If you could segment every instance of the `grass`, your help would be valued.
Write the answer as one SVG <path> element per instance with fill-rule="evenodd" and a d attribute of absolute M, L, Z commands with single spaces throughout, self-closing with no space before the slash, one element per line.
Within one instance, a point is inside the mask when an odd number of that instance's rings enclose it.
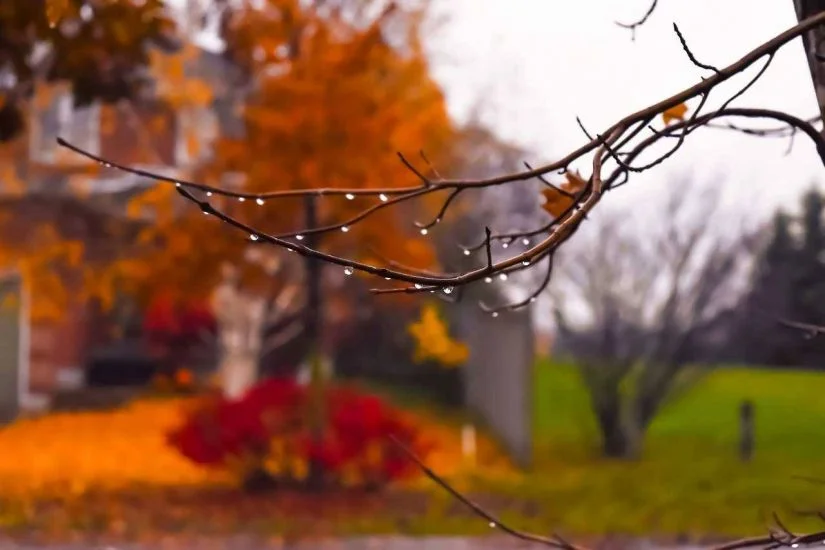
<path fill-rule="evenodd" d="M 823 528 L 820 524 L 792 512 L 825 507 L 824 485 L 802 479 L 798 476 L 825 478 L 825 377 L 822 373 L 736 368 L 721 368 L 710 372 L 664 408 L 651 427 L 646 439 L 643 459 L 637 462 L 607 461 L 598 458 L 598 435 L 585 390 L 572 365 L 543 363 L 536 367 L 536 467 L 521 483 L 499 488 L 545 504 L 541 519 L 574 533 L 629 533 L 745 535 L 764 532 L 767 519 L 774 510 L 800 528 Z M 755 407 L 755 455 L 752 463 L 744 464 L 738 460 L 738 410 L 743 399 L 751 399 Z"/>
<path fill-rule="evenodd" d="M 822 528 L 820 522 L 795 516 L 792 511 L 825 507 L 825 486 L 796 476 L 825 477 L 825 373 L 718 368 L 667 405 L 649 430 L 643 458 L 635 463 L 598 459 L 598 435 L 584 389 L 572 365 L 544 363 L 536 365 L 536 460 L 533 470 L 520 475 L 506 466 L 490 444 L 482 446 L 481 468 L 468 472 L 462 467 L 458 445 L 462 414 L 440 408 L 415 392 L 369 386 L 405 408 L 418 411 L 429 432 L 441 442 L 444 449 L 427 460 L 514 527 L 542 533 L 557 530 L 572 538 L 610 534 L 657 536 L 744 536 L 764 533 L 770 513 L 777 510 L 791 527 L 803 531 Z M 188 464 L 166 446 L 162 433 L 178 420 L 181 401 L 141 399 L 117 410 L 55 414 L 20 422 L 0 430 L 0 446 L 15 450 L 0 461 L 0 529 L 50 533 L 57 539 L 69 533 L 107 533 L 114 538 L 242 532 L 264 536 L 309 533 L 332 535 L 378 533 L 437 534 L 490 534 L 486 523 L 466 512 L 452 498 L 426 480 L 379 495 L 241 495 L 226 482 Z M 755 460 L 743 465 L 737 458 L 737 412 L 742 399 L 754 401 L 756 417 Z"/>

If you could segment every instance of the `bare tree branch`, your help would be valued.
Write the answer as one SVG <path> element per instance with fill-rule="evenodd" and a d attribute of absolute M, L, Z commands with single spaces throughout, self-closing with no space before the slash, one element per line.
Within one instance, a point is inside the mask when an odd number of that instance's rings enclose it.
<path fill-rule="evenodd" d="M 754 79 L 735 94 L 717 111 L 705 114 L 694 113 L 687 121 L 673 123 L 645 138 L 627 151 L 621 150 L 631 144 L 654 119 L 669 109 L 698 97 L 704 102 L 713 89 L 765 58 L 769 61 L 779 48 L 808 31 L 825 23 L 825 13 L 820 13 L 803 21 L 754 49 L 732 64 L 720 69 L 696 63 L 715 72 L 711 76 L 680 92 L 623 118 L 595 136 L 585 144 L 556 161 L 531 169 L 485 179 L 444 179 L 430 166 L 433 177 L 427 176 L 400 154 L 400 159 L 420 182 L 416 185 L 400 188 L 318 188 L 306 190 L 295 189 L 265 193 L 246 193 L 213 187 L 187 180 L 171 178 L 111 162 L 62 140 L 58 143 L 91 159 L 137 175 L 175 184 L 182 196 L 213 216 L 258 241 L 278 246 L 352 270 L 356 270 L 382 278 L 409 283 L 410 287 L 373 289 L 378 293 L 418 293 L 446 287 L 452 288 L 484 280 L 494 274 L 506 274 L 531 267 L 550 254 L 569 238 L 585 217 L 600 201 L 604 192 L 624 183 L 630 173 L 645 170 L 657 165 L 675 153 L 690 133 L 714 119 L 731 116 L 776 119 L 802 132 L 814 142 L 820 157 L 825 158 L 825 143 L 811 123 L 787 114 L 769 110 L 733 108 L 728 106 L 763 74 L 767 63 Z M 566 170 L 572 162 L 592 154 L 594 168 L 586 188 L 576 195 L 569 208 L 551 222 L 534 230 L 504 233 L 492 233 L 479 245 L 468 250 L 485 249 L 493 242 L 512 242 L 516 239 L 542 236 L 525 250 L 496 262 L 491 267 L 486 265 L 459 273 L 424 274 L 389 267 L 372 265 L 311 248 L 293 240 L 302 235 L 335 231 L 348 232 L 353 226 L 377 211 L 405 201 L 414 200 L 435 192 L 448 192 L 448 197 L 461 193 L 536 178 L 547 180 L 553 172 Z M 330 198 L 364 196 L 376 198 L 376 203 L 350 219 L 325 227 L 277 235 L 265 234 L 223 212 L 210 203 L 209 198 L 215 194 L 264 205 L 283 197 L 314 195 Z M 662 138 L 677 137 L 677 146 L 664 155 L 641 166 L 634 166 L 633 161 Z M 606 178 L 600 173 L 607 160 L 618 165 Z M 447 204 L 431 225 L 427 224 L 420 229 L 428 229 L 439 222 L 447 213 Z M 684 50 L 694 59 L 682 38 Z"/>
<path fill-rule="evenodd" d="M 642 17 L 636 21 L 631 23 L 627 23 L 615 22 L 615 24 L 623 28 L 631 30 L 631 39 L 635 41 L 635 32 L 637 28 L 645 24 L 651 16 L 655 10 L 658 4 L 658 0 L 652 0 L 650 5 L 648 9 Z"/>

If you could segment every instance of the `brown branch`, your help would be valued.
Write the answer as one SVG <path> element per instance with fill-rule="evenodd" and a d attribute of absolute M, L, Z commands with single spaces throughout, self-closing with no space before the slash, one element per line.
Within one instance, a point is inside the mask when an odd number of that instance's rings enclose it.
<path fill-rule="evenodd" d="M 801 331 L 808 338 L 813 338 L 820 335 L 825 334 L 825 326 L 799 322 L 783 319 L 778 319 L 778 323 L 787 327 Z"/>
<path fill-rule="evenodd" d="M 615 24 L 623 28 L 631 30 L 631 40 L 635 40 L 635 32 L 637 28 L 645 24 L 655 10 L 658 4 L 658 0 L 652 0 L 652 1 L 648 9 L 645 13 L 640 19 L 636 21 L 631 23 L 627 23 L 615 22 Z"/>
<path fill-rule="evenodd" d="M 562 550 L 588 550 L 584 547 L 572 544 L 557 535 L 546 537 L 517 530 L 504 523 L 496 516 L 489 512 L 456 489 L 444 479 L 427 466 L 415 453 L 394 436 L 389 436 L 393 442 L 425 475 L 478 516 L 488 522 L 490 528 L 498 529 L 509 535 L 521 540 L 540 544 Z"/>
<path fill-rule="evenodd" d="M 251 193 L 234 191 L 152 173 L 114 163 L 60 140 L 60 144 L 86 157 L 136 175 L 175 184 L 183 197 L 198 205 L 204 211 L 258 241 L 287 248 L 301 254 L 341 266 L 348 270 L 357 270 L 377 276 L 410 283 L 412 287 L 401 289 L 376 289 L 377 292 L 416 292 L 448 287 L 453 288 L 488 278 L 493 274 L 512 272 L 523 268 L 524 262 L 536 263 L 538 259 L 549 255 L 571 235 L 588 213 L 600 200 L 605 190 L 611 189 L 621 180 L 627 181 L 628 174 L 654 166 L 670 156 L 678 147 L 655 162 L 643 167 L 633 166 L 632 160 L 662 137 L 678 137 L 680 144 L 690 132 L 713 118 L 724 116 L 735 109 L 727 108 L 711 117 L 694 112 L 687 124 L 674 124 L 646 139 L 626 153 L 616 143 L 627 144 L 638 135 L 642 127 L 667 110 L 699 96 L 704 99 L 717 86 L 742 72 L 766 56 L 770 59 L 779 48 L 809 30 L 825 23 L 825 13 L 820 13 L 799 23 L 752 50 L 737 61 L 678 93 L 623 118 L 580 147 L 554 162 L 531 169 L 485 179 L 444 179 L 439 177 L 430 163 L 422 156 L 438 179 L 434 180 L 424 174 L 399 153 L 401 161 L 419 181 L 417 185 L 398 188 L 332 188 L 292 189 L 263 193 Z M 309 247 L 286 239 L 306 234 L 333 231 L 349 232 L 352 226 L 368 218 L 379 209 L 441 191 L 449 191 L 450 196 L 464 190 L 479 189 L 539 178 L 557 170 L 565 171 L 572 162 L 593 153 L 600 168 L 604 160 L 612 159 L 620 165 L 605 179 L 595 170 L 588 185 L 571 203 L 564 213 L 538 230 L 504 234 L 489 233 L 481 246 L 487 248 L 493 240 L 508 244 L 517 239 L 543 234 L 541 239 L 522 252 L 497 262 L 457 274 L 424 275 L 400 270 L 373 266 Z M 327 196 L 353 198 L 357 196 L 376 197 L 378 201 L 350 219 L 334 225 L 279 235 L 268 235 L 221 211 L 209 202 L 210 195 L 219 195 L 262 204 L 283 197 L 310 196 Z M 794 118 L 791 124 L 813 138 L 821 156 L 825 159 L 825 147 L 815 131 L 813 137 L 808 130 L 813 128 Z M 765 72 L 766 64 L 752 81 L 726 102 L 727 106 Z M 775 114 L 747 115 L 739 109 L 740 116 L 764 116 L 790 123 Z M 676 136 L 674 132 L 680 127 L 685 135 Z"/>

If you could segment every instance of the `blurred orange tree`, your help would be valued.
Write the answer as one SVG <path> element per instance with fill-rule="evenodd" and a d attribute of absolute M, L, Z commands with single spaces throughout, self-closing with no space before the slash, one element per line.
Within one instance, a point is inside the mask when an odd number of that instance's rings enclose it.
<path fill-rule="evenodd" d="M 210 183 L 252 192 L 325 186 L 362 188 L 408 186 L 415 178 L 398 160 L 395 152 L 447 151 L 453 132 L 442 93 L 432 78 L 419 34 L 425 6 L 406 7 L 367 0 L 328 1 L 323 8 L 295 0 L 268 0 L 259 4 L 226 5 L 220 27 L 227 50 L 221 55 L 241 76 L 216 83 L 189 69 L 197 47 L 181 44 L 174 55 L 154 55 L 150 49 L 126 58 L 148 63 L 154 84 L 152 97 L 132 101 L 134 111 L 161 103 L 191 121 L 209 117 L 240 120 L 240 124 L 215 123 L 208 132 L 196 123 L 182 124 L 182 118 L 151 117 L 132 133 L 133 148 L 143 151 L 126 163 L 152 164 L 170 129 L 183 133 L 190 162 L 176 172 Z M 108 307 L 115 302 L 116 291 L 139 297 L 143 303 L 159 289 L 185 300 L 205 298 L 221 279 L 221 261 L 243 268 L 244 285 L 272 292 L 272 279 L 254 262 L 243 261 L 249 249 L 244 237 L 180 201 L 172 184 L 157 184 L 137 193 L 126 207 L 125 219 L 102 222 L 94 236 L 74 233 L 42 214 L 31 231 L 31 218 L 21 225 L 17 213 L 4 234 L 13 236 L 0 250 L 1 265 L 17 265 L 48 280 L 48 311 L 57 314 L 66 300 L 92 296 Z M 428 268 L 436 262 L 433 247 L 419 236 L 412 223 L 415 212 L 392 208 L 379 213 L 345 233 L 325 236 L 321 247 L 343 249 L 376 261 L 390 255 L 417 267 Z M 112 10 L 145 9 L 118 21 L 151 20 L 153 27 L 131 29 L 128 44 L 136 48 L 137 38 L 167 31 L 159 11 L 165 2 L 52 2 L 49 16 L 20 11 L 17 0 L 0 8 L 0 30 L 20 18 L 35 19 L 46 34 L 66 25 L 79 24 L 81 29 L 117 41 L 118 29 Z M 253 226 L 275 232 L 294 229 L 303 223 L 302 203 L 286 198 L 258 204 L 254 201 L 239 202 L 215 197 L 215 204 Z M 368 201 L 380 202 L 381 197 L 319 198 L 320 224 L 339 223 L 356 213 Z M 30 191 L 27 178 L 3 177 L 3 189 L 18 189 L 4 198 L 10 205 Z M 94 39 L 86 46 L 66 42 L 78 68 L 86 67 L 81 54 L 94 57 L 103 43 Z M 119 106 L 100 110 L 101 141 L 109 140 L 113 119 L 126 116 Z M 111 169 L 85 166 L 82 177 L 112 177 Z M 89 197 L 85 191 L 66 199 L 81 210 Z M 22 140 L 7 144 L 19 157 Z M 115 25 L 96 32 L 94 25 Z M 96 250 L 90 250 L 89 241 L 94 238 Z"/>
<path fill-rule="evenodd" d="M 5 0 L 0 5 L 0 122 L 0 141 L 7 141 L 19 135 L 25 128 L 24 107 L 38 80 L 52 82 L 69 82 L 75 104 L 86 105 L 96 100 L 111 102 L 137 97 L 149 82 L 145 69 L 149 62 L 149 50 L 154 46 L 170 51 L 176 47 L 175 26 L 163 0 Z"/>
<path fill-rule="evenodd" d="M 256 7 L 245 5 L 227 10 L 221 29 L 227 45 L 225 56 L 242 71 L 243 98 L 235 107 L 244 124 L 239 132 L 222 128 L 212 147 L 214 156 L 195 170 L 195 177 L 206 183 L 252 192 L 323 187 L 373 188 L 411 185 L 415 177 L 397 160 L 396 153 L 446 149 L 453 132 L 442 92 L 430 76 L 428 63 L 419 38 L 421 12 L 392 6 L 376 16 L 351 17 L 351 13 L 365 13 L 375 2 L 360 0 L 331 4 L 324 10 L 296 0 L 269 0 Z M 187 295 L 210 292 L 219 278 L 218 266 L 223 260 L 241 267 L 249 248 L 244 236 L 180 201 L 173 185 L 157 185 L 132 200 L 128 213 L 136 219 L 152 218 L 139 234 L 137 254 L 112 266 L 117 280 L 151 289 L 163 286 Z M 391 255 L 423 269 L 435 263 L 434 249 L 420 238 L 412 223 L 415 212 L 386 209 L 348 231 L 324 236 L 322 248 L 344 248 L 367 257 Z M 212 197 L 216 206 L 260 230 L 277 233 L 303 227 L 303 202 L 288 198 L 257 201 Z M 368 201 L 379 202 L 381 197 L 319 197 L 318 208 L 321 225 L 340 223 L 357 213 Z M 271 284 L 265 274 L 253 265 L 242 275 L 249 286 Z"/>

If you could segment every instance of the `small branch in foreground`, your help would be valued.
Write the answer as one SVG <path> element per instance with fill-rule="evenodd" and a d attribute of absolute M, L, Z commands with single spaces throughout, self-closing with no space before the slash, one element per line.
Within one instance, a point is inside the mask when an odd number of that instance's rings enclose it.
<path fill-rule="evenodd" d="M 484 179 L 442 179 L 426 157 L 422 157 L 436 179 L 429 178 L 400 153 L 398 158 L 417 180 L 415 185 L 379 188 L 332 188 L 294 189 L 261 193 L 239 192 L 166 176 L 112 162 L 60 139 L 57 143 L 81 155 L 124 172 L 176 186 L 182 197 L 197 205 L 201 210 L 228 224 L 254 241 L 286 248 L 300 254 L 341 266 L 348 275 L 356 271 L 412 285 L 401 288 L 375 288 L 376 293 L 414 293 L 446 288 L 452 289 L 530 267 L 556 250 L 570 237 L 607 191 L 629 180 L 629 175 L 652 168 L 671 156 L 694 130 L 716 118 L 740 116 L 778 120 L 802 132 L 811 139 L 825 163 L 825 141 L 809 123 L 787 114 L 763 109 L 742 109 L 728 106 L 762 76 L 777 50 L 809 30 L 825 24 L 825 11 L 799 23 L 752 50 L 730 65 L 720 69 L 696 62 L 698 66 L 714 71 L 710 76 L 676 94 L 626 116 L 603 131 L 594 133 L 594 138 L 556 161 L 522 171 Z M 420 232 L 426 231 L 448 214 L 451 199 L 461 193 L 538 178 L 548 184 L 548 176 L 557 171 L 565 171 L 573 162 L 590 157 L 593 170 L 584 189 L 569 200 L 569 206 L 546 224 L 536 229 L 504 234 L 488 232 L 477 250 L 483 247 L 489 252 L 492 241 L 500 241 L 506 245 L 522 238 L 531 242 L 528 249 L 496 262 L 488 261 L 486 265 L 459 273 L 433 273 L 428 275 L 384 266 L 376 266 L 303 245 L 299 242 L 304 235 L 336 231 L 348 234 L 354 226 L 381 210 L 403 202 L 417 200 L 431 193 L 448 192 L 448 199 L 433 222 L 419 227 Z M 358 196 L 375 198 L 375 202 L 350 219 L 321 228 L 312 228 L 279 235 L 269 235 L 222 211 L 209 202 L 213 194 L 233 198 L 252 207 L 262 207 L 284 197 L 315 196 L 351 200 Z M 723 109 L 703 115 L 698 108 L 687 121 L 667 125 L 664 130 L 654 130 L 652 136 L 643 136 L 642 132 L 657 117 L 698 97 L 704 102 L 716 87 L 746 70 L 767 56 L 767 61 L 752 80 L 725 102 Z M 634 161 L 662 138 L 679 138 L 676 146 L 653 161 L 635 166 Z M 656 7 L 655 0 L 643 19 L 624 27 L 633 28 L 644 23 Z M 600 172 L 610 160 L 618 165 L 606 176 Z M 695 60 L 682 36 L 684 50 Z M 471 252 L 477 248 L 464 249 Z"/>
<path fill-rule="evenodd" d="M 555 533 L 548 537 L 518 530 L 504 523 L 500 519 L 457 489 L 426 465 L 423 460 L 394 436 L 390 435 L 391 440 L 427 477 L 477 516 L 488 523 L 490 528 L 499 530 L 519 540 L 536 543 L 561 550 L 588 550 L 587 548 L 568 541 Z M 772 516 L 776 529 L 769 526 L 770 534 L 765 536 L 745 538 L 718 545 L 706 547 L 706 550 L 736 550 L 752 548 L 763 548 L 767 550 L 775 550 L 781 548 L 795 549 L 805 545 L 825 543 L 825 530 L 805 535 L 795 535 L 784 526 L 775 512 Z"/>

